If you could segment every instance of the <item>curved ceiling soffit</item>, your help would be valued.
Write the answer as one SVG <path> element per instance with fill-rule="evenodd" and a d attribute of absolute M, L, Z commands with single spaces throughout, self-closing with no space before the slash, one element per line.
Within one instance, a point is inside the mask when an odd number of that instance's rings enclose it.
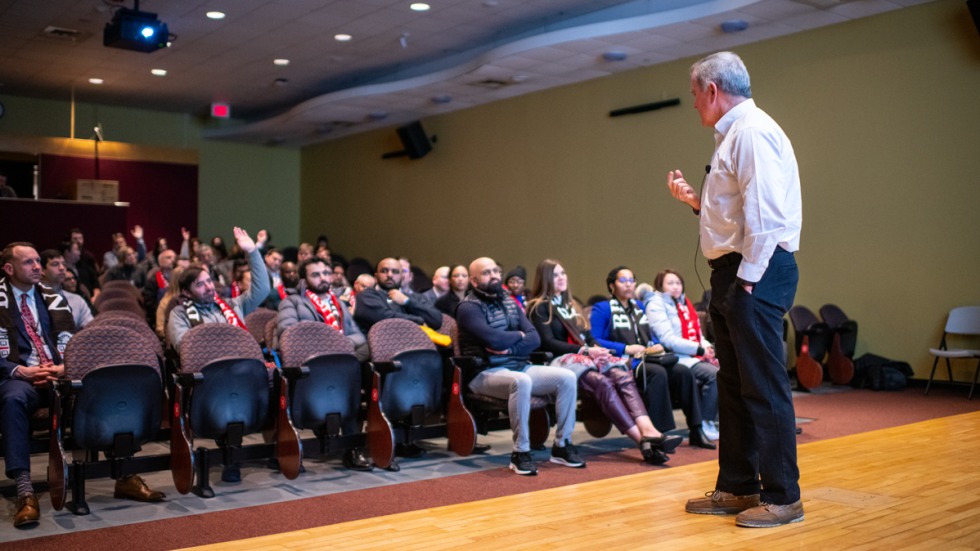
<path fill-rule="evenodd" d="M 207 129 L 203 135 L 208 138 L 234 138 L 267 133 L 299 121 L 312 124 L 309 114 L 348 99 L 401 92 L 453 79 L 472 72 L 496 60 L 528 51 L 574 41 L 584 40 L 646 30 L 736 10 L 762 0 L 711 0 L 691 6 L 662 12 L 595 23 L 544 33 L 514 41 L 492 49 L 474 54 L 466 61 L 449 68 L 399 80 L 362 85 L 318 96 L 302 102 L 282 114 L 253 122 L 225 128 Z"/>

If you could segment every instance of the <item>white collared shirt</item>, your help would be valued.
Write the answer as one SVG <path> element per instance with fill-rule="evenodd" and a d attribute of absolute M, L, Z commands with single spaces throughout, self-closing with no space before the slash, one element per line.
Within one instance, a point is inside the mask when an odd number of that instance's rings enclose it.
<path fill-rule="evenodd" d="M 755 105 L 754 100 L 748 99 L 729 110 L 715 125 L 716 148 L 711 161 L 711 171 L 706 177 L 701 199 L 700 226 L 701 248 L 705 258 L 714 259 L 731 252 L 737 252 L 743 255 L 737 276 L 749 282 L 760 281 L 777 246 L 791 252 L 798 251 L 802 221 L 801 189 L 797 162 L 789 139 L 775 121 Z"/>

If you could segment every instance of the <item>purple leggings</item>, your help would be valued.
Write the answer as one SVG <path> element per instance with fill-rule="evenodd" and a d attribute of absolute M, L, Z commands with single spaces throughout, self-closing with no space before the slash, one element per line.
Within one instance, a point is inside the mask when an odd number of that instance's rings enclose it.
<path fill-rule="evenodd" d="M 636 425 L 635 419 L 648 414 L 636 385 L 635 379 L 630 371 L 620 368 L 612 368 L 603 373 L 589 369 L 578 380 L 579 387 L 584 394 L 593 398 L 604 413 L 621 433 L 625 434 L 628 429 Z"/>

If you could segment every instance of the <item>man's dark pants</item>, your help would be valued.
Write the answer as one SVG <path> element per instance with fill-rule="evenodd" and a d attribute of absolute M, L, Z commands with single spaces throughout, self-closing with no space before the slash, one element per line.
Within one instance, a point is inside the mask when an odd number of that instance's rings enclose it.
<path fill-rule="evenodd" d="M 782 323 L 783 317 L 793 304 L 799 277 L 794 255 L 778 247 L 764 275 L 750 294 L 736 283 L 738 262 L 714 269 L 711 275 L 712 300 L 709 309 L 716 335 L 716 351 L 720 364 L 718 379 L 720 434 L 719 449 L 719 473 L 715 489 L 738 495 L 761 494 L 761 502 L 781 505 L 794 503 L 800 499 L 796 446 L 795 415 L 789 378 L 786 370 Z"/>
<path fill-rule="evenodd" d="M 5 470 L 8 477 L 13 478 L 19 471 L 30 471 L 30 453 L 28 444 L 31 434 L 30 422 L 31 416 L 38 406 L 40 401 L 38 393 L 30 383 L 16 379 L 8 379 L 0 382 L 0 431 L 3 437 L 3 453 L 5 461 Z"/>

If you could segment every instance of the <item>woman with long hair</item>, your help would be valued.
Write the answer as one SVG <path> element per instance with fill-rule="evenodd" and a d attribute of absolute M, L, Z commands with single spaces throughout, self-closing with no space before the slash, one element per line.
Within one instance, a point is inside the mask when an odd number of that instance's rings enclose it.
<path fill-rule="evenodd" d="M 678 364 L 687 366 L 697 381 L 700 389 L 702 421 L 702 436 L 712 440 L 718 440 L 716 420 L 718 412 L 718 394 L 716 382 L 719 366 L 712 343 L 705 339 L 702 333 L 698 316 L 693 305 L 684 293 L 684 281 L 678 272 L 668 269 L 657 274 L 654 281 L 655 292 L 647 303 L 645 310 L 654 334 L 662 344 L 678 356 Z"/>
<path fill-rule="evenodd" d="M 701 427 L 702 423 L 700 393 L 694 377 L 689 368 L 682 364 L 664 365 L 656 364 L 656 355 L 665 351 L 651 330 L 646 313 L 634 298 L 636 282 L 633 272 L 627 266 L 618 266 L 610 271 L 606 279 L 607 288 L 611 295 L 609 300 L 595 304 L 591 312 L 591 325 L 596 341 L 616 354 L 633 358 L 632 364 L 641 373 L 636 376 L 644 381 L 645 403 L 655 425 L 660 431 L 669 431 L 676 427 L 673 416 L 672 397 L 680 403 L 689 428 L 689 441 L 692 446 L 715 450 L 715 445 L 702 434 Z"/>
<path fill-rule="evenodd" d="M 527 314 L 541 337 L 541 349 L 556 355 L 551 365 L 564 367 L 576 373 L 580 393 L 593 399 L 621 433 L 625 434 L 637 443 L 646 462 L 658 465 L 668 461 L 666 453 L 673 450 L 682 439 L 678 436 L 667 436 L 657 430 L 650 419 L 633 377 L 631 368 L 605 348 L 597 345 L 589 330 L 586 322 L 569 291 L 567 274 L 561 264 L 554 260 L 546 259 L 537 266 L 534 284 L 527 306 Z"/>

